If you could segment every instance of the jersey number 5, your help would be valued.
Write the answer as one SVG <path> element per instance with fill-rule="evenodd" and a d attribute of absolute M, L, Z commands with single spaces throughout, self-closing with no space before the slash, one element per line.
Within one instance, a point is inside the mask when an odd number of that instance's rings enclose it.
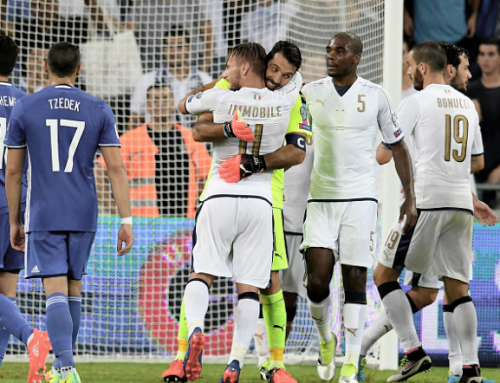
<path fill-rule="evenodd" d="M 7 122 L 6 118 L 2 117 L 1 119 L 0 117 L 0 169 L 4 168 L 3 167 L 4 157 L 5 155 L 5 160 L 6 162 L 6 157 L 7 151 L 6 151 L 3 143 L 6 135 Z"/>
<path fill-rule="evenodd" d="M 55 119 L 47 119 L 46 124 L 50 129 L 51 146 L 52 164 L 52 168 L 53 172 L 60 172 L 59 149 L 59 144 L 58 125 L 62 127 L 76 128 L 76 131 L 70 144 L 67 161 L 64 170 L 65 173 L 72 173 L 74 163 L 73 159 L 85 127 L 85 122 L 83 121 L 68 120 L 62 119 L 59 122 Z"/>
<path fill-rule="evenodd" d="M 469 124 L 467 118 L 463 115 L 456 115 L 453 119 L 453 138 L 457 143 L 462 145 L 461 152 L 456 149 L 451 150 L 451 143 L 452 119 L 450 114 L 445 115 L 446 120 L 445 147 L 445 161 L 450 161 L 451 154 L 456 162 L 463 162 L 465 158 L 466 154 L 468 137 L 468 130 Z"/>
<path fill-rule="evenodd" d="M 263 124 L 257 124 L 255 125 L 254 136 L 254 141 L 252 146 L 252 150 L 251 154 L 254 155 L 259 155 L 260 148 L 261 144 L 263 128 Z M 246 154 L 247 146 L 248 142 L 240 140 L 238 154 Z"/>

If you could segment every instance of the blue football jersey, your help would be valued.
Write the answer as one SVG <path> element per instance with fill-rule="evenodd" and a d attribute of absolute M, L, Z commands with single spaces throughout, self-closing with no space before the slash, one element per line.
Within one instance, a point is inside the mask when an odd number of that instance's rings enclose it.
<path fill-rule="evenodd" d="M 12 110 L 16 102 L 21 98 L 26 96 L 26 93 L 17 88 L 11 84 L 6 82 L 0 82 L 0 214 L 6 213 L 8 212 L 8 208 L 5 190 L 5 170 L 7 151 L 3 144 L 7 128 Z M 22 182 L 22 198 L 21 203 L 24 204 L 26 197 L 26 176 L 27 162 L 25 165 Z"/>
<path fill-rule="evenodd" d="M 97 199 L 93 172 L 95 155 L 99 146 L 120 146 L 113 113 L 107 102 L 89 95 L 75 87 L 67 85 L 58 85 L 48 87 L 17 102 L 12 112 L 4 144 L 10 148 L 18 148 L 27 146 L 29 164 L 28 171 L 28 186 L 25 223 L 27 232 L 38 231 L 96 231 L 97 221 Z"/>

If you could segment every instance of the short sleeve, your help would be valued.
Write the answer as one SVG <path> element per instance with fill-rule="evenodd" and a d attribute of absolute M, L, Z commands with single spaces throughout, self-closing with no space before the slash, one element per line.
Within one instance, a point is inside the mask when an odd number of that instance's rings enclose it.
<path fill-rule="evenodd" d="M 22 104 L 19 99 L 14 106 L 11 114 L 4 141 L 4 145 L 8 148 L 23 148 L 27 146 L 26 138 L 25 129 L 23 121 L 23 113 Z"/>
<path fill-rule="evenodd" d="M 297 97 L 296 102 L 291 112 L 290 119 L 288 127 L 286 134 L 295 133 L 301 134 L 305 134 L 308 139 L 312 137 L 312 133 L 307 117 L 307 109 L 305 99 L 300 93 Z"/>
<path fill-rule="evenodd" d="M 102 102 L 101 107 L 101 112 L 102 114 L 101 118 L 102 122 L 101 125 L 101 129 L 99 141 L 99 146 L 113 146 L 120 147 L 121 145 L 116 127 L 116 123 L 115 118 L 111 109 L 107 103 Z"/>
<path fill-rule="evenodd" d="M 302 76 L 299 71 L 296 71 L 294 75 L 290 81 L 283 87 L 274 91 L 282 94 L 288 99 L 290 105 L 294 105 L 301 89 L 303 80 Z"/>
<path fill-rule="evenodd" d="M 202 92 L 198 93 L 189 97 L 188 98 L 185 103 L 185 108 L 188 113 L 193 114 L 198 114 L 204 112 L 214 111 L 217 107 L 222 97 L 230 91 L 223 89 L 213 88 Z"/>
<path fill-rule="evenodd" d="M 394 107 L 392 99 L 388 93 L 383 89 L 381 87 L 378 102 L 378 113 L 377 117 L 378 123 L 385 143 L 392 144 L 399 142 L 403 137 L 403 132 L 400 126 L 397 116 L 396 111 Z"/>
<path fill-rule="evenodd" d="M 475 124 L 473 140 L 471 151 L 471 155 L 474 156 L 479 156 L 484 154 L 483 142 L 482 137 L 481 131 L 479 123 L 479 117 L 477 116 L 476 124 Z"/>

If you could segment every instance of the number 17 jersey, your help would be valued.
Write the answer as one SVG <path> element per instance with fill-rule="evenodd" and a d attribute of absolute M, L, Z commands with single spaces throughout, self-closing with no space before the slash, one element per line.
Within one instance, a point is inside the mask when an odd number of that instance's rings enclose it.
<path fill-rule="evenodd" d="M 95 154 L 99 146 L 121 146 L 115 127 L 115 120 L 111 109 L 104 101 L 91 96 L 72 86 L 66 85 L 49 86 L 37 93 L 18 100 L 12 111 L 5 141 L 6 146 L 13 149 L 26 147 L 29 161 L 28 174 L 28 186 L 25 223 L 27 232 L 40 231 L 96 231 L 97 221 L 97 201 L 93 171 Z"/>

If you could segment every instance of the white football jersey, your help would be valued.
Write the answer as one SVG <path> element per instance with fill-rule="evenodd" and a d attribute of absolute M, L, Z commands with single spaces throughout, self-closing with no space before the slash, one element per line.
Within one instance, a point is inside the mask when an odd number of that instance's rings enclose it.
<path fill-rule="evenodd" d="M 412 156 L 415 170 L 415 188 L 417 208 L 422 209 L 435 209 L 450 208 L 465 209 L 473 211 L 473 205 L 470 184 L 471 156 L 484 154 L 479 123 L 479 118 L 473 102 L 468 97 L 447 85 L 431 84 L 417 94 L 406 99 L 400 109 L 401 123 L 405 132 L 413 137 L 415 152 Z"/>
<path fill-rule="evenodd" d="M 281 147 L 287 130 L 291 111 L 297 99 L 302 81 L 301 75 L 297 72 L 293 79 L 283 88 L 273 92 L 266 88 L 260 89 L 244 87 L 235 92 L 229 90 L 214 88 L 190 97 L 186 102 L 185 107 L 188 112 L 194 114 L 209 111 L 213 113 L 213 122 L 220 123 L 231 121 L 236 110 L 240 110 L 242 119 L 246 122 L 254 133 L 255 143 L 248 143 L 237 138 L 230 138 L 214 143 L 212 167 L 203 192 L 200 199 L 203 201 L 212 196 L 219 195 L 256 196 L 265 199 L 272 203 L 271 183 L 273 172 L 269 171 L 254 174 L 236 183 L 227 183 L 219 177 L 220 163 L 238 154 L 261 155 L 272 153 Z"/>
<path fill-rule="evenodd" d="M 332 201 L 347 201 L 361 199 L 377 199 L 375 168 L 375 143 L 378 129 L 381 130 L 384 142 L 394 144 L 403 138 L 391 97 L 383 88 L 371 82 L 359 77 L 346 93 L 341 97 L 337 92 L 330 76 L 305 85 L 302 90 L 305 97 L 314 138 L 315 151 L 309 199 Z"/>
<path fill-rule="evenodd" d="M 289 169 L 285 171 L 284 180 L 284 205 L 283 209 L 284 221 L 284 232 L 290 233 L 302 234 L 302 229 L 311 181 L 311 176 L 314 160 L 314 151 L 313 138 L 307 140 L 306 152 L 306 156 L 304 160 L 301 164 L 293 166 Z"/>

